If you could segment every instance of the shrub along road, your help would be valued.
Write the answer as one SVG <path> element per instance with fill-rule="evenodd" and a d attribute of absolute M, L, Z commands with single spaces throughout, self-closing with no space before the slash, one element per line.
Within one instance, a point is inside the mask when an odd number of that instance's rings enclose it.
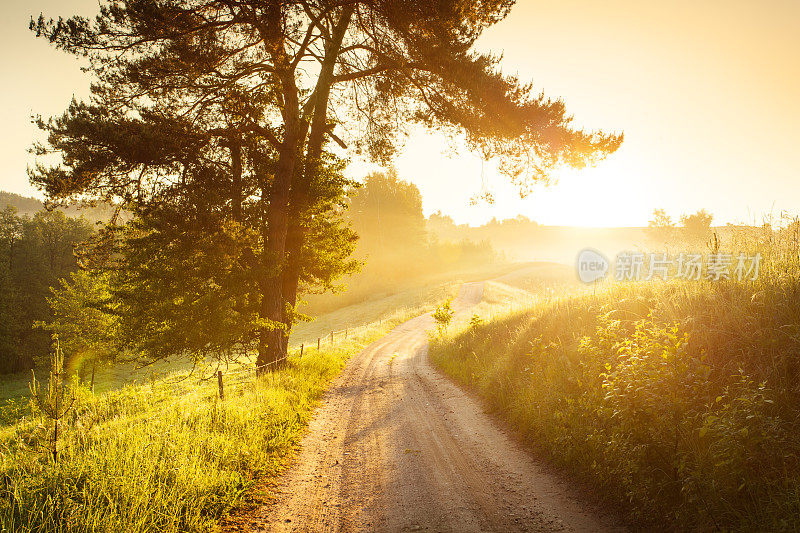
<path fill-rule="evenodd" d="M 613 520 L 594 511 L 567 482 L 546 469 L 486 414 L 479 404 L 431 367 L 427 359 L 427 332 L 435 325 L 429 313 L 406 322 L 350 360 L 341 375 L 335 380 L 313 418 L 295 462 L 279 480 L 274 501 L 228 524 L 230 529 L 242 529 L 246 525 L 253 531 L 555 531 L 602 531 L 612 529 Z M 469 283 L 462 286 L 453 308 L 461 314 L 482 299 L 483 283 Z"/>

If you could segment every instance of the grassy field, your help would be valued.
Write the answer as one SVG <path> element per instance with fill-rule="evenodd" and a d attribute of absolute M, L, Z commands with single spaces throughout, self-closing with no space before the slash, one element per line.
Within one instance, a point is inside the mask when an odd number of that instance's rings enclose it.
<path fill-rule="evenodd" d="M 767 264 L 758 282 L 670 281 L 611 283 L 592 290 L 551 292 L 534 289 L 527 297 L 517 287 L 487 284 L 487 299 L 479 313 L 484 323 L 458 324 L 432 342 L 432 361 L 455 379 L 476 391 L 497 413 L 521 431 L 530 444 L 555 463 L 595 486 L 600 494 L 627 509 L 630 519 L 640 525 L 699 530 L 792 531 L 800 530 L 800 358 L 800 271 L 796 261 Z M 514 305 L 503 308 L 502 299 L 510 297 Z"/>
<path fill-rule="evenodd" d="M 295 352 L 286 368 L 257 379 L 252 373 L 226 374 L 226 398 L 219 400 L 216 381 L 179 380 L 174 376 L 144 385 L 131 385 L 103 394 L 80 393 L 76 407 L 61 425 L 58 462 L 54 462 L 45 448 L 52 434 L 51 423 L 41 418 L 27 417 L 0 428 L 0 471 L 3 477 L 0 518 L 4 531 L 212 531 L 231 508 L 237 505 L 256 481 L 277 474 L 301 436 L 314 407 L 330 379 L 336 375 L 350 356 L 409 316 L 399 312 L 378 325 L 367 326 L 333 346 L 307 350 L 302 358 Z"/>
<path fill-rule="evenodd" d="M 48 451 L 53 423 L 40 416 L 30 416 L 29 402 L 21 396 L 0 409 L 0 474 L 4 480 L 0 488 L 0 523 L 6 531 L 213 531 L 230 510 L 241 504 L 251 488 L 279 472 L 301 436 L 318 398 L 349 357 L 405 320 L 431 309 L 438 303 L 455 295 L 462 281 L 507 273 L 515 267 L 504 266 L 450 277 L 447 282 L 436 280 L 393 294 L 334 310 L 296 328 L 288 367 L 257 380 L 249 367 L 225 369 L 225 400 L 219 400 L 216 380 L 198 380 L 198 373 L 189 375 L 185 366 L 165 364 L 131 374 L 131 366 L 121 365 L 99 376 L 95 394 L 79 387 L 77 404 L 60 425 L 58 462 L 54 462 Z M 26 394 L 29 376 L 18 376 L 6 381 L 6 396 Z M 316 338 L 324 337 L 320 352 L 316 348 Z M 304 357 L 299 356 L 298 344 L 305 343 Z M 334 330 L 338 332 L 334 344 L 327 335 Z M 348 327 L 347 339 L 340 332 Z"/>
<path fill-rule="evenodd" d="M 316 316 L 311 321 L 298 323 L 293 330 L 290 342 L 296 348 L 302 343 L 316 347 L 317 338 L 325 339 L 332 331 L 361 328 L 382 320 L 391 320 L 398 312 L 402 314 L 407 309 L 423 310 L 431 308 L 435 303 L 455 295 L 460 282 L 505 274 L 513 266 L 499 265 L 485 269 L 456 273 L 406 287 L 394 293 L 382 293 L 374 298 L 351 305 L 335 307 L 333 303 L 337 295 L 329 295 L 331 302 L 327 311 Z M 137 383 L 149 383 L 153 378 L 177 372 L 187 372 L 192 370 L 192 364 L 185 361 L 176 360 L 172 361 L 160 361 L 142 368 L 136 363 L 118 363 L 112 366 L 98 369 L 95 381 L 95 392 L 101 393 Z M 0 375 L 0 402 L 5 403 L 5 412 L 13 411 L 14 405 L 28 394 L 28 385 L 31 378 L 30 371 L 8 375 Z M 0 423 L 3 418 L 0 412 Z"/>
<path fill-rule="evenodd" d="M 328 315 L 334 312 L 350 309 L 359 309 L 365 306 L 370 308 L 383 307 L 391 313 L 397 307 L 407 306 L 409 300 L 414 301 L 427 291 L 465 282 L 486 280 L 509 274 L 525 267 L 526 263 L 518 263 L 498 261 L 482 265 L 452 270 L 439 269 L 429 273 L 403 277 L 401 268 L 388 274 L 386 279 L 373 277 L 365 280 L 359 278 L 346 280 L 350 285 L 344 293 L 334 294 L 310 295 L 304 305 L 300 307 L 300 311 L 316 316 Z"/>

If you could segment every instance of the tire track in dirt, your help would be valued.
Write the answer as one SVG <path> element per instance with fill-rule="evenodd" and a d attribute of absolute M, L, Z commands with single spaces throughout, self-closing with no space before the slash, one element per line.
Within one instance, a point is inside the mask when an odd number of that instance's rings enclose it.
<path fill-rule="evenodd" d="M 612 519 L 594 513 L 571 486 L 539 462 L 484 412 L 479 404 L 432 367 L 427 359 L 427 332 L 435 323 L 428 313 L 405 322 L 352 358 L 332 385 L 315 414 L 294 463 L 279 480 L 275 501 L 251 515 L 252 531 L 455 531 L 614 531 Z M 483 283 L 467 283 L 462 286 L 453 308 L 461 314 L 481 300 Z"/>

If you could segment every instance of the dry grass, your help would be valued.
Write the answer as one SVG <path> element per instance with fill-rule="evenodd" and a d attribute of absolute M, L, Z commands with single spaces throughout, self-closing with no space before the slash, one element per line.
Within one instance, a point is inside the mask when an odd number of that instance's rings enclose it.
<path fill-rule="evenodd" d="M 513 309 L 499 310 L 497 303 L 484 310 L 489 319 L 480 324 L 464 325 L 433 341 L 430 353 L 436 364 L 465 385 L 473 388 L 553 461 L 597 485 L 610 499 L 623 503 L 636 523 L 706 530 L 800 530 L 800 358 L 800 273 L 796 252 L 768 231 L 767 238 L 749 242 L 752 251 L 764 253 L 764 268 L 757 282 L 652 282 L 608 284 L 593 291 L 565 292 L 560 295 L 540 293 L 532 299 L 516 298 Z M 504 292 L 491 288 L 490 297 Z"/>

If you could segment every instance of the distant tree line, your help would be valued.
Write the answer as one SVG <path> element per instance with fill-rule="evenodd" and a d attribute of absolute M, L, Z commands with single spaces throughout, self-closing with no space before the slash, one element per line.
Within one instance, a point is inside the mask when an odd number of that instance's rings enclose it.
<path fill-rule="evenodd" d="M 0 209 L 5 209 L 8 207 L 14 207 L 19 215 L 32 215 L 44 209 L 44 203 L 34 197 L 28 197 L 4 191 L 0 191 Z"/>
<path fill-rule="evenodd" d="M 676 224 L 664 209 L 655 209 L 652 218 L 648 223 L 647 233 L 650 240 L 659 245 L 669 244 L 680 242 L 695 246 L 705 243 L 712 235 L 711 224 L 714 216 L 703 208 L 693 214 L 683 214 L 680 218 L 680 224 Z"/>
<path fill-rule="evenodd" d="M 57 206 L 55 210 L 62 212 L 69 217 L 82 218 L 91 223 L 100 222 L 107 222 L 113 218 L 118 212 L 116 207 L 107 203 L 102 202 L 92 206 Z M 9 207 L 14 207 L 20 216 L 28 215 L 33 216 L 37 213 L 46 209 L 45 203 L 36 198 L 23 196 L 5 191 L 0 191 L 0 211 Z M 124 219 L 129 218 L 127 213 L 122 212 L 118 214 L 119 218 Z"/>
<path fill-rule="evenodd" d="M 367 271 L 374 269 L 384 271 L 388 268 L 404 272 L 406 276 L 413 276 L 413 272 L 450 269 L 461 264 L 472 264 L 492 259 L 495 255 L 488 241 L 477 241 L 469 239 L 462 234 L 452 239 L 441 239 L 434 233 L 429 231 L 429 221 L 424 216 L 420 191 L 414 184 L 400 179 L 393 168 L 386 172 L 374 173 L 366 177 L 363 187 L 356 189 L 351 196 L 349 214 L 354 229 L 359 236 L 358 254 L 371 258 L 365 267 Z"/>
<path fill-rule="evenodd" d="M 488 241 L 498 250 L 508 250 L 517 247 L 524 239 L 529 245 L 531 236 L 536 234 L 543 226 L 523 215 L 518 215 L 514 218 L 499 220 L 495 218 L 480 226 L 470 226 L 466 224 L 456 224 L 450 216 L 437 211 L 431 214 L 427 223 L 428 231 L 439 239 L 445 241 L 456 241 L 467 239 L 478 242 Z"/>
<path fill-rule="evenodd" d="M 32 216 L 19 216 L 13 207 L 6 207 L 0 214 L 0 373 L 9 373 L 32 368 L 38 358 L 47 356 L 51 348 L 51 334 L 44 329 L 33 327 L 37 322 L 50 320 L 53 316 L 47 300 L 51 295 L 50 287 L 58 285 L 58 280 L 68 276 L 78 268 L 75 252 L 77 246 L 88 239 L 94 233 L 91 224 L 84 219 L 67 217 L 61 212 L 40 211 Z"/>
<path fill-rule="evenodd" d="M 351 189 L 347 199 L 347 218 L 359 239 L 353 256 L 362 264 L 360 270 L 342 281 L 348 292 L 321 298 L 307 298 L 314 312 L 321 312 L 340 306 L 355 303 L 382 293 L 387 293 L 420 284 L 428 278 L 461 269 L 483 266 L 498 259 L 498 255 L 488 241 L 477 241 L 460 234 L 451 239 L 441 239 L 439 235 L 430 231 L 430 220 L 423 214 L 422 197 L 416 185 L 400 178 L 394 168 L 367 175 L 362 184 Z"/>

